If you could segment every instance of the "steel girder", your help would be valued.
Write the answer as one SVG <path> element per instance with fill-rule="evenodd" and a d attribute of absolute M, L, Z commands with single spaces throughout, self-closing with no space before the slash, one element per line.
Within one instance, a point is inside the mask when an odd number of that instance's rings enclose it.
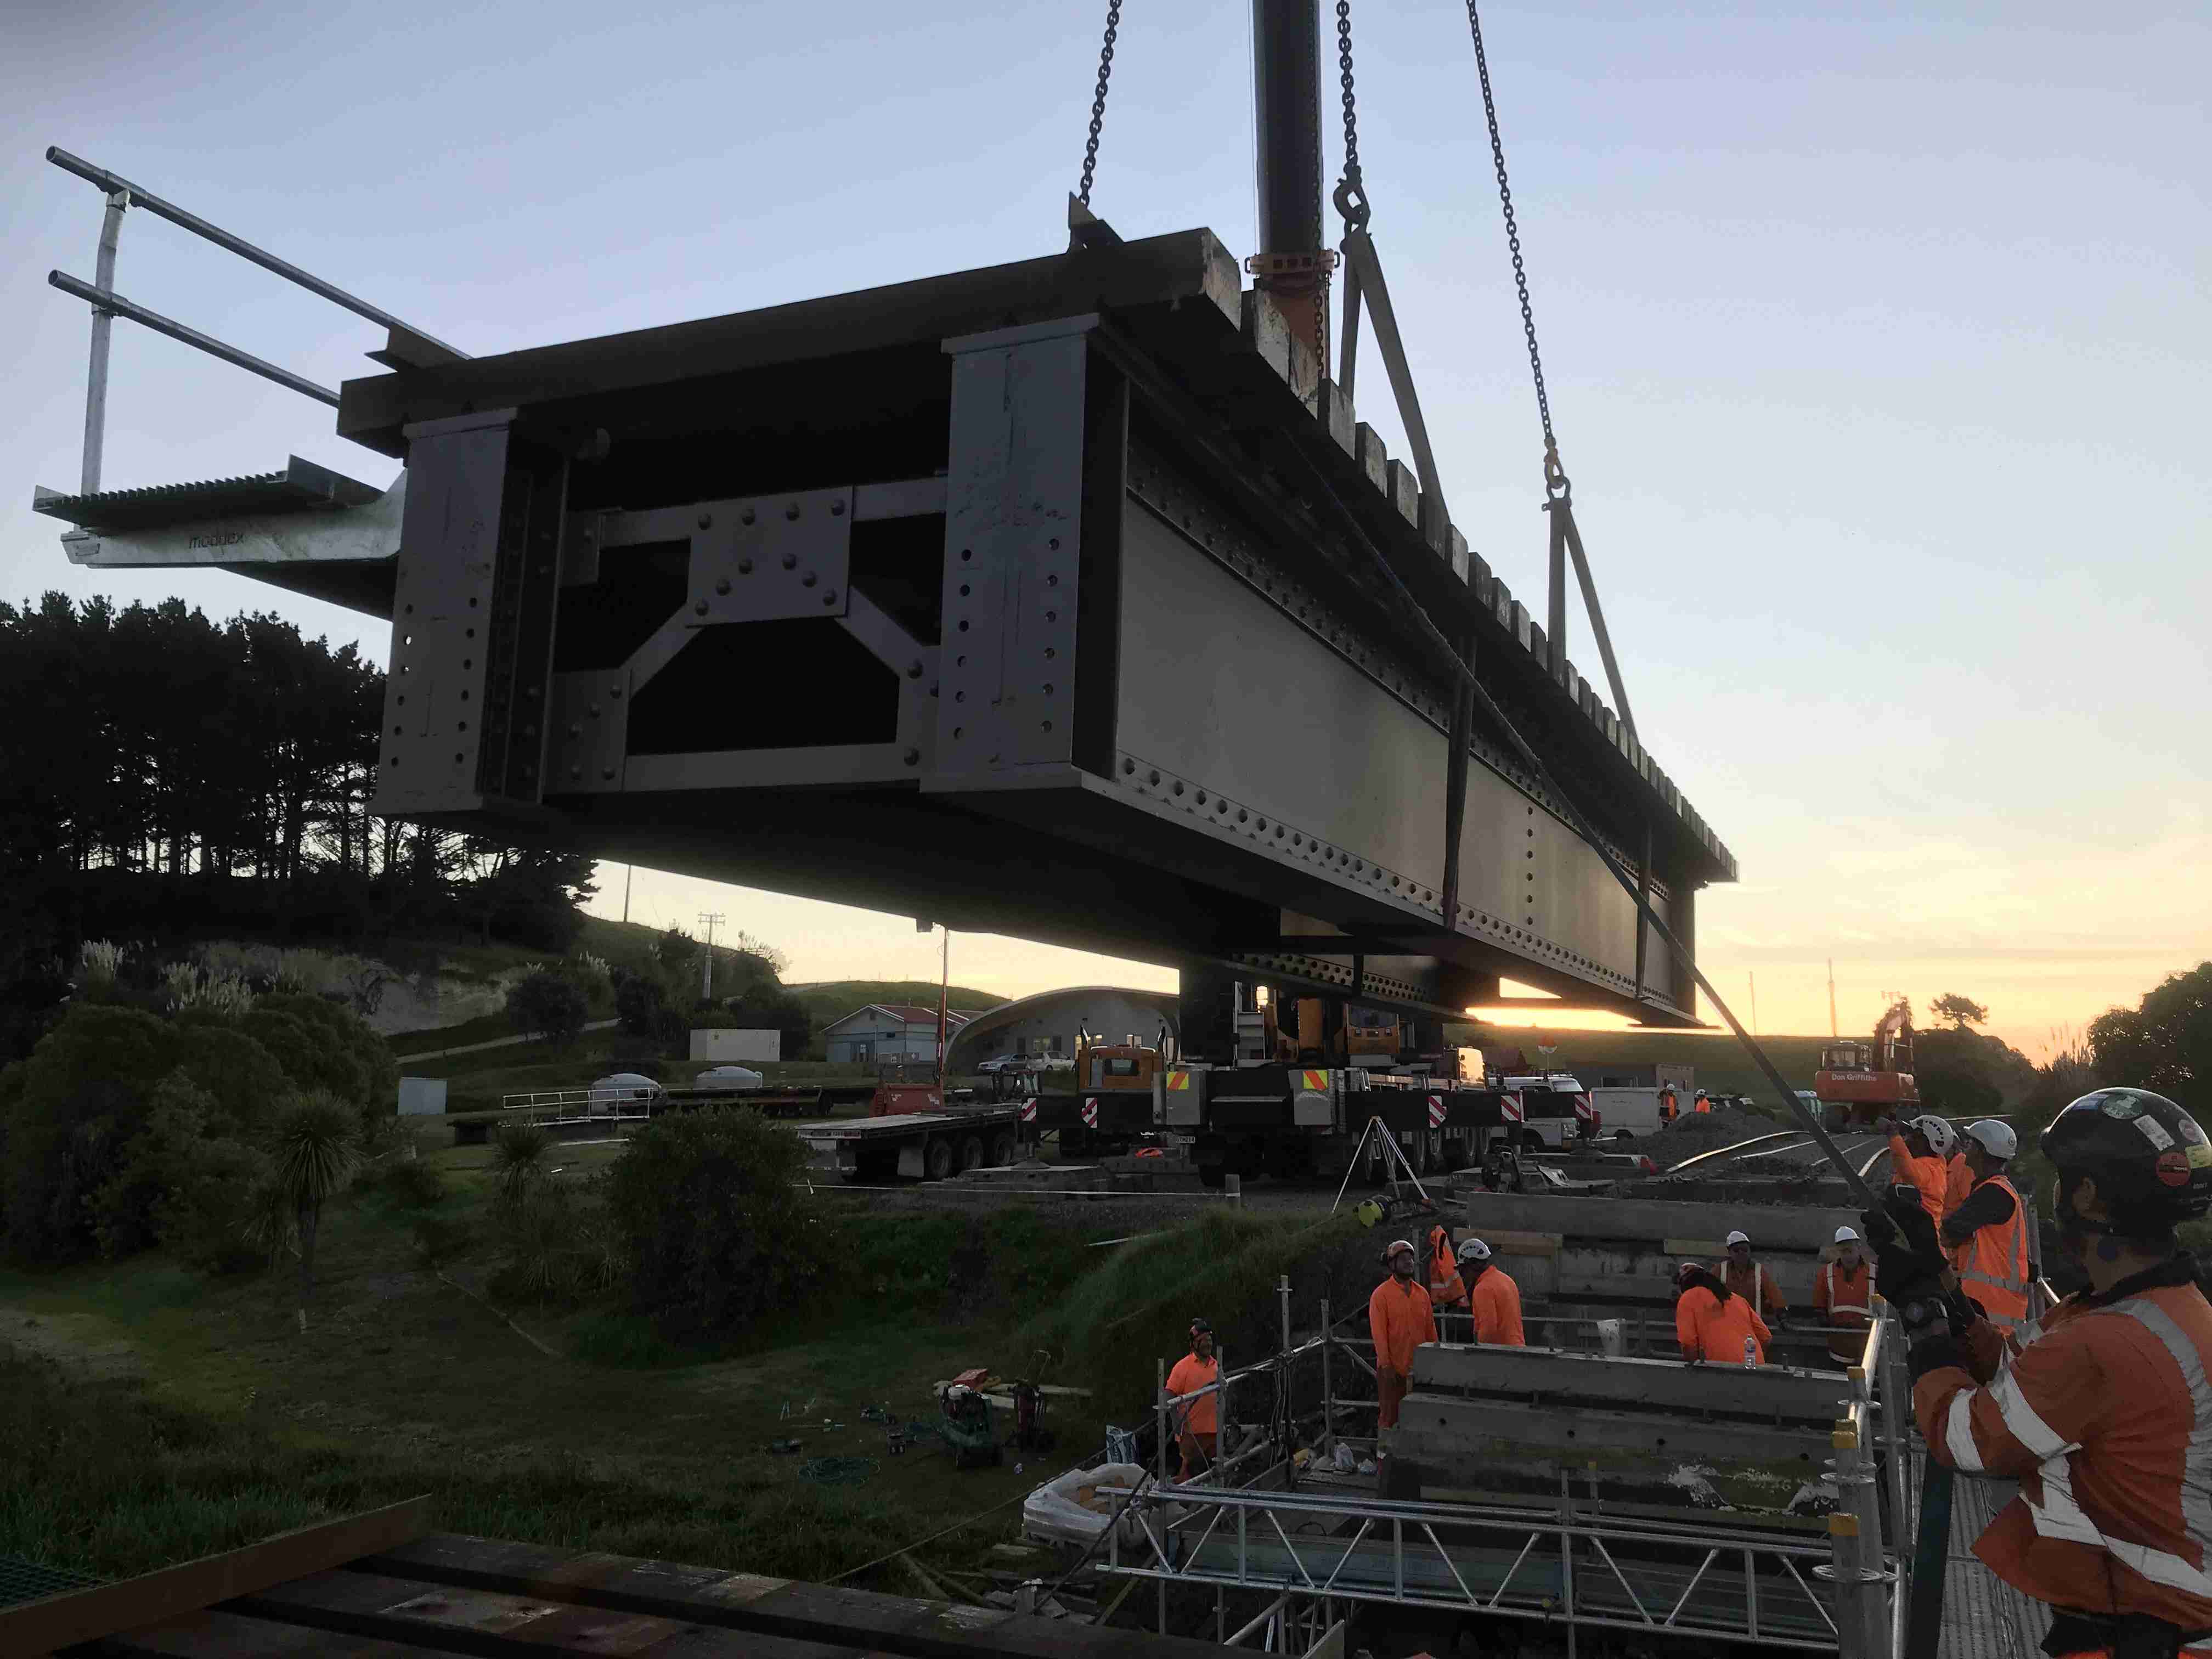
<path fill-rule="evenodd" d="M 1470 740 L 1455 915 L 1443 914 L 1451 680 L 1421 649 L 1366 558 L 1379 551 L 1450 638 L 1469 640 L 1483 683 L 1687 940 L 1698 887 L 1735 876 L 1727 850 L 1344 399 L 1203 230 L 629 335 L 403 371 L 345 384 L 339 431 L 407 460 L 404 493 L 320 514 L 324 535 L 404 502 L 398 550 L 379 561 L 348 542 L 343 593 L 367 609 L 388 592 L 393 642 L 377 811 L 775 889 L 1437 1013 L 1496 996 L 1499 975 L 1661 1024 L 1688 1019 L 1692 994 L 1591 850 L 1480 720 Z M 143 515 L 100 541 L 98 563 L 130 563 Z M 296 537 L 270 577 L 306 586 Z M 251 539 L 206 561 L 254 571 Z M 69 515 L 100 532 L 96 498 Z"/>

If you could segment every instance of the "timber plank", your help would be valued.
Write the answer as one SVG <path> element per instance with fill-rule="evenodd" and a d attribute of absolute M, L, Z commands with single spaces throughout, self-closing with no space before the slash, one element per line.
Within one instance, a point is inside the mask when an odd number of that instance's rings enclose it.
<path fill-rule="evenodd" d="M 679 1659 L 747 1654 L 767 1659 L 851 1659 L 860 1650 L 850 1644 L 805 1641 L 710 1627 L 684 1619 L 592 1607 L 540 1595 L 441 1585 L 376 1572 L 340 1570 L 315 1574 L 228 1604 L 228 1609 L 266 1620 L 283 1620 L 321 1632 L 421 1644 L 440 1653 L 510 1656 L 523 1649 Z"/>
<path fill-rule="evenodd" d="M 434 1659 L 446 1650 L 376 1638 L 347 1637 L 326 1631 L 208 1609 L 100 1640 L 82 1650 L 106 1659 Z"/>
<path fill-rule="evenodd" d="M 419 1537 L 428 1529 L 428 1498 L 421 1497 L 383 1508 L 283 1533 L 248 1546 L 115 1583 L 64 1593 L 0 1610 L 0 1654 L 23 1659 L 203 1608 L 239 1595 L 315 1572 L 356 1557 Z"/>
<path fill-rule="evenodd" d="M 356 1570 L 657 1615 L 731 1629 L 863 1648 L 921 1659 L 1193 1659 L 1218 1651 L 1212 1644 L 1068 1624 L 986 1608 L 929 1603 L 852 1589 L 798 1583 L 689 1565 L 578 1553 L 451 1534 L 435 1534 L 356 1565 Z"/>

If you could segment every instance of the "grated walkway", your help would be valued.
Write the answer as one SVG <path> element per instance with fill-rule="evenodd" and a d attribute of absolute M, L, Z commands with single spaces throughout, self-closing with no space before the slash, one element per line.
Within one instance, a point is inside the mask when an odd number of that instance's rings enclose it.
<path fill-rule="evenodd" d="M 1961 1477 L 1954 1481 L 1952 1529 L 1946 1577 L 1943 1619 L 1937 1659 L 2041 1659 L 2041 1641 L 2051 1621 L 2047 1608 L 2002 1582 L 1972 1553 L 1972 1544 L 2017 1491 L 2015 1481 Z M 1916 1451 L 1916 1464 L 1925 1455 Z"/>

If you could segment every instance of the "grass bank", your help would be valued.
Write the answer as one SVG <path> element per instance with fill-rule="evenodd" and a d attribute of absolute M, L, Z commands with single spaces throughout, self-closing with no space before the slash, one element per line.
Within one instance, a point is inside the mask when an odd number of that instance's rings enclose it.
<path fill-rule="evenodd" d="M 440 1528 L 823 1580 L 970 1516 L 984 1518 L 925 1547 L 928 1563 L 957 1570 L 1017 1534 L 1021 1496 L 1099 1446 L 1108 1419 L 1133 1425 L 1148 1402 L 1152 1354 L 1179 1355 L 1192 1300 L 1200 1298 L 1245 1353 L 1272 1316 L 1276 1252 L 1314 1231 L 1253 1218 L 1188 1220 L 1187 1208 L 1146 1200 L 975 1213 L 872 1207 L 855 1195 L 824 1195 L 840 1225 L 829 1282 L 807 1304 L 708 1351 L 673 1349 L 613 1304 L 575 1309 L 487 1305 L 492 1259 L 481 1147 L 429 1154 L 452 1189 L 434 1210 L 471 1240 L 439 1273 L 419 1266 L 410 1244 L 414 1218 L 362 1188 L 332 1207 L 322 1228 L 318 1298 L 306 1334 L 295 1328 L 290 1273 L 204 1280 L 155 1255 L 42 1273 L 0 1273 L 0 1551 L 107 1576 L 140 1571 L 349 1510 L 428 1492 Z M 1107 1389 L 1089 1403 L 1056 1404 L 1057 1453 L 963 1473 L 939 1449 L 890 1455 L 870 1406 L 902 1420 L 934 1418 L 933 1383 L 973 1364 L 1014 1376 L 1028 1370 L 1049 1349 L 1054 1380 Z M 862 1459 L 857 1486 L 823 1486 L 805 1468 L 820 1457 Z M 618 1146 L 554 1150 L 572 1173 L 618 1155 Z M 1231 1291 L 1253 1299 L 1244 1323 L 1223 1310 Z M 1150 1231 L 1139 1254 L 1098 1241 Z M 795 1437 L 795 1455 L 767 1447 Z"/>

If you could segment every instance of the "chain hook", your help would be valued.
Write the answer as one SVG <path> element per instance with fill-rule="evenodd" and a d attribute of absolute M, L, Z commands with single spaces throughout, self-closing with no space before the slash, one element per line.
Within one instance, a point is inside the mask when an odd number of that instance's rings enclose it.
<path fill-rule="evenodd" d="M 1333 192 L 1333 204 L 1344 221 L 1346 234 L 1366 230 L 1371 217 L 1371 211 L 1358 168 L 1349 168 Z"/>
<path fill-rule="evenodd" d="M 1548 507 L 1551 503 L 1567 504 L 1571 501 L 1571 484 L 1560 463 L 1556 444 L 1547 439 L 1543 464 L 1544 479 Z"/>

